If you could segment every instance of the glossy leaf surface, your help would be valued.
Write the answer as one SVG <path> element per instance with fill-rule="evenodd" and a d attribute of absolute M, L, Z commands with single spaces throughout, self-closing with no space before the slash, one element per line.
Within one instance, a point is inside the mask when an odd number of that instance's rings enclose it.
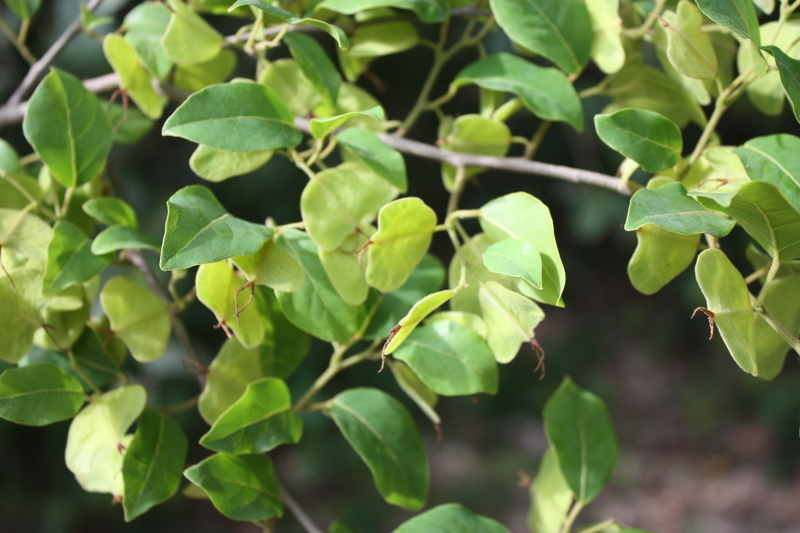
<path fill-rule="evenodd" d="M 800 152 L 800 138 L 785 134 L 779 134 L 762 137 L 758 137 L 751 139 L 733 152 L 741 159 L 748 176 L 752 179 L 760 179 L 771 183 L 779 189 L 783 195 L 796 210 L 800 211 L 800 162 L 795 155 Z"/>
<path fill-rule="evenodd" d="M 115 34 L 108 34 L 103 41 L 103 50 L 107 59 L 120 79 L 120 87 L 123 88 L 144 114 L 151 119 L 157 119 L 161 116 L 163 109 L 167 102 L 167 97 L 157 94 L 150 80 L 150 75 L 139 63 L 134 47 L 127 42 L 122 36 Z"/>
<path fill-rule="evenodd" d="M 658 113 L 639 109 L 624 109 L 611 114 L 595 116 L 595 124 L 598 135 L 607 145 L 640 164 L 645 171 L 657 172 L 674 166 L 680 158 L 683 145 L 681 132 L 673 122 Z"/>
<path fill-rule="evenodd" d="M 323 101 L 331 108 L 335 108 L 341 83 L 341 79 L 336 68 L 324 50 L 312 37 L 296 32 L 289 32 L 283 38 L 302 71 L 321 96 Z"/>
<path fill-rule="evenodd" d="M 740 35 L 753 41 L 760 46 L 761 43 L 758 20 L 754 5 L 751 0 L 697 0 L 697 4 L 701 11 L 709 18 L 715 22 L 732 30 Z"/>
<path fill-rule="evenodd" d="M 390 354 L 400 346 L 403 342 L 414 330 L 420 322 L 436 309 L 452 298 L 456 292 L 455 290 L 443 290 L 426 296 L 416 303 L 410 310 L 407 315 L 398 322 L 396 332 L 384 349 L 384 354 Z"/>
<path fill-rule="evenodd" d="M 118 198 L 106 197 L 92 198 L 82 205 L 83 211 L 93 218 L 108 226 L 123 225 L 138 229 L 138 219 L 134 210 L 126 203 Z"/>
<path fill-rule="evenodd" d="M 0 376 L 0 418 L 19 424 L 35 426 L 41 426 L 69 418 L 76 414 L 84 402 L 83 388 L 79 382 L 65 371 L 52 364 L 35 364 L 22 367 L 6 369 Z"/>
<path fill-rule="evenodd" d="M 92 255 L 99 256 L 113 252 L 126 249 L 149 249 L 157 252 L 161 249 L 161 244 L 157 239 L 141 233 L 130 226 L 122 225 L 118 225 L 107 228 L 98 234 L 92 242 L 90 247 Z"/>
<path fill-rule="evenodd" d="M 763 49 L 769 51 L 773 56 L 775 60 L 783 87 L 791 103 L 795 118 L 800 122 L 800 60 L 794 59 L 785 54 L 781 49 L 775 46 L 767 46 Z"/>
<path fill-rule="evenodd" d="M 97 275 L 109 265 L 113 258 L 113 254 L 95 255 L 92 251 L 92 242 L 76 225 L 66 221 L 59 221 L 53 229 L 53 237 L 48 247 L 48 258 L 42 282 L 42 287 L 44 294 L 51 295 L 61 291 L 73 285 L 87 281 Z"/>
<path fill-rule="evenodd" d="M 526 241 L 519 239 L 506 239 L 490 246 L 482 255 L 484 263 L 489 271 L 521 279 L 527 282 L 532 287 L 536 289 L 543 289 L 542 274 L 542 261 L 538 252 Z"/>
<path fill-rule="evenodd" d="M 282 19 L 289 24 L 305 24 L 315 26 L 323 30 L 336 40 L 339 47 L 343 49 L 348 48 L 349 44 L 348 38 L 343 30 L 336 26 L 320 20 L 309 18 L 299 18 L 295 17 L 290 13 L 262 0 L 238 0 L 227 9 L 230 12 L 244 5 L 249 5 L 261 10 L 268 14 Z"/>
<path fill-rule="evenodd" d="M 494 520 L 481 516 L 458 504 L 445 504 L 436 507 L 405 522 L 391 533 L 510 533 L 505 527 Z"/>
<path fill-rule="evenodd" d="M 315 118 L 310 121 L 310 130 L 313 136 L 318 139 L 322 139 L 331 133 L 337 128 L 343 125 L 350 120 L 360 116 L 372 118 L 381 123 L 384 119 L 384 110 L 380 107 L 374 107 L 360 111 L 352 111 L 326 118 Z"/>

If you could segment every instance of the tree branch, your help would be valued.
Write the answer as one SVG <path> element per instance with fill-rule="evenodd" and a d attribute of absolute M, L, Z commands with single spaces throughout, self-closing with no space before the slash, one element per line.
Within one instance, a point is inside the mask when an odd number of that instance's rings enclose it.
<path fill-rule="evenodd" d="M 324 533 L 311 519 L 305 512 L 303 509 L 286 490 L 281 484 L 281 498 L 286 506 L 292 513 L 307 533 Z"/>

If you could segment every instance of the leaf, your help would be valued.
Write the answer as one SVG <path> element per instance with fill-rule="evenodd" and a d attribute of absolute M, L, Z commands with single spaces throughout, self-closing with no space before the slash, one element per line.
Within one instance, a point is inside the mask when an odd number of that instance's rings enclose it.
<path fill-rule="evenodd" d="M 139 384 L 115 389 L 106 393 L 95 395 L 92 400 L 72 421 L 67 438 L 65 457 L 67 467 L 72 472 L 83 489 L 89 492 L 110 493 L 117 497 L 123 497 L 123 477 L 121 473 L 124 455 L 132 437 L 126 434 L 126 430 L 139 416 L 145 406 L 146 396 L 144 388 Z"/>
<path fill-rule="evenodd" d="M 319 250 L 319 258 L 325 272 L 340 298 L 349 305 L 360 305 L 364 303 L 369 295 L 370 288 L 367 283 L 364 271 L 366 260 L 360 259 L 357 252 L 368 240 L 369 234 L 374 232 L 374 227 L 367 233 L 356 232 L 346 238 L 340 249 L 331 251 Z"/>
<path fill-rule="evenodd" d="M 779 261 L 785 261 L 800 258 L 800 215 L 770 182 L 762 181 L 753 181 L 744 185 L 732 199 L 729 207 L 725 207 L 710 199 L 700 197 L 700 201 L 705 207 L 722 212 L 734 218 L 751 237 L 755 239 L 770 256 Z"/>
<path fill-rule="evenodd" d="M 536 198 L 524 192 L 517 192 L 492 200 L 480 209 L 480 223 L 483 230 L 491 240 L 497 242 L 512 238 L 520 239 L 528 243 L 541 255 L 543 289 L 532 289 L 529 295 L 538 301 L 549 304 L 563 306 L 561 296 L 565 283 L 565 273 L 555 239 L 552 218 L 546 205 Z"/>
<path fill-rule="evenodd" d="M 606 74 L 612 74 L 620 70 L 624 66 L 626 56 L 621 37 L 623 24 L 619 14 L 619 0 L 596 0 L 585 3 L 591 20 L 593 32 L 592 44 L 590 53 L 591 57 L 602 71 Z"/>
<path fill-rule="evenodd" d="M 370 469 L 379 492 L 388 503 L 412 510 L 422 508 L 428 495 L 428 464 L 423 445 L 410 414 L 397 400 L 380 390 L 369 388 L 352 388 L 335 396 L 332 401 L 332 414 L 334 421 L 346 439 Z"/>
<path fill-rule="evenodd" d="M 300 207 L 306 230 L 314 242 L 323 250 L 334 250 L 343 245 L 345 240 L 363 225 L 371 222 L 374 218 L 374 213 L 397 196 L 397 190 L 368 168 L 356 163 L 344 163 L 337 167 L 324 170 L 316 175 L 306 186 L 301 196 Z"/>
<path fill-rule="evenodd" d="M 439 321 L 447 321 L 456 322 L 467 327 L 477 334 L 485 340 L 487 336 L 486 324 L 480 316 L 472 313 L 460 311 L 440 311 L 429 316 L 425 321 L 426 325 Z"/>
<path fill-rule="evenodd" d="M 9 368 L 0 375 L 0 418 L 19 424 L 34 426 L 42 426 L 73 417 L 84 403 L 83 386 L 68 373 L 51 364 L 35 364 L 17 368 Z"/>
<path fill-rule="evenodd" d="M 287 108 L 291 116 L 306 116 L 322 103 L 321 97 L 309 80 L 304 75 L 298 63 L 291 59 L 280 59 L 276 61 L 267 63 L 261 71 L 258 77 L 258 83 L 267 86 Z"/>
<path fill-rule="evenodd" d="M 744 371 L 754 375 L 758 374 L 755 350 L 755 311 L 752 306 L 749 292 L 742 276 L 720 249 L 708 249 L 700 253 L 697 260 L 695 271 L 698 284 L 707 302 L 706 306 L 713 314 L 713 319 L 732 357 Z"/>
<path fill-rule="evenodd" d="M 531 506 L 527 520 L 529 529 L 537 533 L 560 533 L 572 503 L 572 492 L 561 472 L 556 454 L 553 448 L 548 448 L 541 460 L 537 477 L 530 486 Z"/>
<path fill-rule="evenodd" d="M 117 144 L 125 144 L 129 145 L 138 143 L 152 128 L 154 123 L 135 107 L 129 106 L 127 110 L 127 119 L 123 121 L 125 115 L 125 111 L 120 103 L 113 103 L 106 107 L 106 113 L 114 131 L 112 135 L 113 142 Z"/>
<path fill-rule="evenodd" d="M 496 394 L 498 386 L 498 374 L 497 365 L 491 352 L 479 335 L 467 327 L 455 322 L 447 321 L 437 321 L 430 324 L 414 329 L 403 345 L 397 348 L 394 357 L 406 363 L 434 393 L 449 396 L 466 395 L 482 393 Z"/>
<path fill-rule="evenodd" d="M 534 338 L 534 329 L 544 317 L 544 312 L 531 300 L 492 281 L 481 284 L 479 291 L 479 299 L 481 312 L 487 328 L 487 342 L 497 362 L 505 364 L 511 361 L 517 355 L 521 342 L 527 342 Z"/>
<path fill-rule="evenodd" d="M 244 284 L 242 279 L 238 277 L 227 261 L 200 265 L 195 281 L 198 299 L 215 314 L 219 326 L 233 331 L 237 340 L 244 346 L 248 348 L 253 348 L 261 344 L 265 334 L 263 324 L 254 305 L 246 306 L 248 290 L 238 294 L 238 306 L 236 293 Z"/>
<path fill-rule="evenodd" d="M 331 108 L 335 108 L 341 83 L 341 78 L 336 68 L 322 47 L 310 36 L 294 32 L 288 32 L 283 38 L 303 73 L 315 88 L 322 98 L 323 102 Z M 315 131 L 312 123 L 312 133 Z M 321 137 L 314 133 L 315 137 Z"/>
<path fill-rule="evenodd" d="M 445 135 L 440 133 L 440 145 L 443 149 L 463 153 L 468 153 L 501 157 L 505 155 L 509 148 L 511 141 L 511 132 L 506 124 L 498 120 L 490 119 L 479 115 L 470 114 L 460 116 L 452 122 L 452 129 Z M 445 186 L 451 193 L 455 183 L 456 169 L 445 163 L 442 167 L 442 173 Z M 465 178 L 470 177 L 482 171 L 483 167 L 465 167 Z"/>
<path fill-rule="evenodd" d="M 607 410 L 601 399 L 593 393 L 580 389 L 567 376 L 560 386 L 547 402 L 544 409 L 544 426 L 547 437 L 557 457 L 561 472 L 577 500 L 583 503 L 587 503 L 593 500 L 610 478 L 619 453 L 615 432 Z"/>
<path fill-rule="evenodd" d="M 251 173 L 264 165 L 272 158 L 273 150 L 266 150 L 247 152 L 237 152 L 200 144 L 195 150 L 189 161 L 191 169 L 199 176 L 211 182 L 220 182 L 232 177 Z"/>
<path fill-rule="evenodd" d="M 778 188 L 794 209 L 800 211 L 800 163 L 795 156 L 800 150 L 800 138 L 785 134 L 752 138 L 733 152 L 741 159 L 748 176 L 754 180 L 758 179 L 766 181 Z"/>
<path fill-rule="evenodd" d="M 510 533 L 503 525 L 491 519 L 478 515 L 458 504 L 446 504 L 438 506 L 412 518 L 399 526 L 392 533 L 504 533 Z"/>
<path fill-rule="evenodd" d="M 800 302 L 796 297 L 800 288 L 800 276 L 791 276 L 786 278 L 773 280 L 763 304 L 763 308 L 781 328 L 795 338 L 800 334 Z M 779 374 L 784 365 L 786 354 L 790 347 L 781 335 L 760 315 L 755 315 L 755 353 L 757 376 L 763 379 L 770 380 Z"/>
<path fill-rule="evenodd" d="M 305 277 L 297 261 L 283 248 L 273 240 L 268 240 L 256 254 L 248 256 L 236 256 L 232 258 L 233 262 L 245 275 L 249 281 L 253 281 L 258 285 L 263 285 L 284 292 L 293 292 L 300 289 L 305 282 Z"/>
<path fill-rule="evenodd" d="M 686 269 L 692 262 L 697 253 L 701 235 L 679 235 L 650 224 L 645 224 L 636 230 L 637 246 L 627 268 L 628 275 L 634 288 L 643 294 L 650 295 L 655 293 Z"/>
<path fill-rule="evenodd" d="M 125 202 L 117 198 L 105 197 L 93 198 L 84 203 L 82 206 L 83 211 L 91 217 L 108 226 L 112 226 L 121 225 L 130 227 L 134 229 L 139 229 L 138 220 L 135 212 L 131 206 Z"/>
<path fill-rule="evenodd" d="M 450 10 L 449 4 L 442 0 L 325 0 L 315 5 L 317 10 L 325 9 L 344 14 L 355 14 L 366 10 L 384 7 L 392 7 L 414 11 L 423 23 L 435 23 L 442 22 L 448 17 Z"/>
<path fill-rule="evenodd" d="M 171 196 L 167 203 L 168 211 L 160 259 L 160 269 L 165 270 L 182 269 L 201 264 L 212 263 L 235 256 L 245 256 L 254 254 L 273 236 L 273 230 L 263 225 L 247 222 L 234 217 L 227 212 L 210 190 L 202 186 L 192 185 L 183 188 Z"/>
<path fill-rule="evenodd" d="M 13 271 L 13 285 L 10 277 L 4 274 L 0 278 L 0 322 L 3 326 L 0 330 L 0 359 L 12 363 L 19 361 L 30 350 L 34 340 L 34 334 L 44 322 L 40 312 L 41 308 L 44 304 L 40 295 L 41 272 L 29 269 L 18 269 Z M 16 284 L 22 289 L 17 291 Z"/>
<path fill-rule="evenodd" d="M 85 388 L 102 387 L 115 379 L 119 374 L 119 367 L 117 362 L 113 359 L 100 339 L 96 331 L 91 328 L 85 328 L 70 350 L 71 356 L 70 361 L 73 362 L 79 372 L 72 370 L 72 363 L 66 366 L 75 373 L 74 377 L 80 382 L 85 384 Z M 110 350 L 113 346 L 114 336 L 107 343 Z M 122 348 L 122 356 L 126 355 L 127 349 L 123 343 Z M 87 384 L 86 380 L 92 382 Z M 117 342 L 121 342 L 118 338 Z"/>
<path fill-rule="evenodd" d="M 205 490 L 214 506 L 220 513 L 233 520 L 254 521 L 261 520 L 274 516 L 282 517 L 283 511 L 280 496 L 280 489 L 271 459 L 265 455 L 259 454 L 237 455 L 218 453 L 185 470 L 183 475 L 192 482 Z"/>
<path fill-rule="evenodd" d="M 17 152 L 10 143 L 0 138 L 0 170 L 1 170 L 9 174 L 18 173 L 21 169 L 19 162 L 19 156 Z"/>
<path fill-rule="evenodd" d="M 178 65 L 189 65 L 206 61 L 218 55 L 224 42 L 223 37 L 208 23 L 188 5 L 179 0 L 168 0 L 171 15 L 169 23 L 161 39 L 161 45 L 168 56 Z"/>
<path fill-rule="evenodd" d="M 285 106 L 269 88 L 253 82 L 239 81 L 210 86 L 191 95 L 165 122 L 162 131 L 162 135 L 182 137 L 194 142 L 232 151 L 248 152 L 296 146 L 302 140 L 302 134 L 293 127 L 293 118 Z"/>
<path fill-rule="evenodd" d="M 345 303 L 339 296 L 327 276 L 319 259 L 318 248 L 305 233 L 293 229 L 283 233 L 278 241 L 300 265 L 306 277 L 303 287 L 293 293 L 275 292 L 283 312 L 289 320 L 300 329 L 329 342 L 347 343 L 354 333 L 360 329 L 368 316 L 363 306 L 352 306 Z"/>
<path fill-rule="evenodd" d="M 785 53 L 775 46 L 767 46 L 763 48 L 772 54 L 775 60 L 783 87 L 791 103 L 795 118 L 800 122 L 800 61 L 789 57 Z"/>
<path fill-rule="evenodd" d="M 231 74 L 235 70 L 237 63 L 237 55 L 231 48 L 223 48 L 218 55 L 207 61 L 190 65 L 178 66 L 174 72 L 174 85 L 192 92 L 197 92 L 211 85 L 223 83 Z M 237 82 L 246 80 L 236 79 Z"/>
<path fill-rule="evenodd" d="M 443 290 L 426 296 L 413 305 L 405 317 L 401 319 L 393 330 L 395 332 L 390 337 L 383 351 L 387 355 L 393 353 L 424 319 L 435 310 L 449 300 L 456 294 L 457 290 Z"/>
<path fill-rule="evenodd" d="M 148 249 L 159 252 L 162 244 L 155 238 L 143 234 L 129 226 L 123 225 L 117 225 L 105 229 L 97 235 L 91 244 L 91 252 L 96 256 L 127 249 Z"/>
<path fill-rule="evenodd" d="M 200 444 L 215 451 L 237 454 L 260 453 L 268 452 L 283 443 L 298 443 L 302 435 L 302 421 L 292 409 L 290 392 L 284 382 L 277 378 L 268 377 L 249 383 L 243 395 L 216 420 L 211 428 L 200 440 Z"/>
<path fill-rule="evenodd" d="M 43 269 L 48 256 L 47 253 L 48 245 L 52 238 L 53 232 L 49 225 L 39 218 L 23 211 L 14 209 L 0 209 L 0 251 L 4 256 L 7 252 L 12 251 L 21 256 L 29 259 L 29 266 Z"/>
<path fill-rule="evenodd" d="M 525 59 L 504 53 L 498 53 L 483 58 L 463 69 L 455 78 L 453 85 L 457 87 L 471 83 L 487 89 L 512 93 L 520 97 L 527 108 L 534 114 L 542 119 L 567 122 L 579 131 L 583 130 L 583 111 L 577 93 L 565 75 L 557 69 L 541 67 Z"/>
<path fill-rule="evenodd" d="M 718 212 L 706 209 L 693 198 L 686 195 L 686 191 L 681 183 L 675 182 L 654 189 L 646 188 L 638 190 L 631 198 L 628 214 L 625 225 L 625 230 L 630 231 L 636 230 L 647 224 L 652 224 L 670 232 L 681 235 L 708 234 L 718 237 L 725 237 L 733 228 L 736 222 L 724 216 L 720 216 Z"/>
<path fill-rule="evenodd" d="M 112 142 L 112 134 L 108 119 L 96 96 L 83 86 L 78 78 L 53 67 L 50 73 L 43 79 L 29 100 L 23 123 L 23 134 L 49 169 L 52 176 L 65 187 L 77 187 L 87 182 L 103 170 Z"/>
<path fill-rule="evenodd" d="M 519 239 L 506 239 L 490 246 L 482 255 L 484 263 L 489 271 L 522 279 L 535 289 L 543 289 L 542 274 L 542 261 L 538 252 L 526 241 Z"/>
<path fill-rule="evenodd" d="M 411 49 L 419 44 L 419 35 L 413 22 L 405 20 L 387 20 L 396 12 L 387 8 L 379 8 L 374 10 L 364 11 L 356 14 L 355 19 L 360 24 L 356 26 L 351 35 L 351 46 L 345 51 L 339 52 L 340 64 L 343 58 L 363 64 L 367 64 L 374 58 L 390 55 Z M 349 81 L 355 81 L 357 74 Z M 343 71 L 347 69 L 343 66 Z"/>
<path fill-rule="evenodd" d="M 53 237 L 48 247 L 48 258 L 42 282 L 42 287 L 44 295 L 52 295 L 78 283 L 84 282 L 94 277 L 106 268 L 111 262 L 114 254 L 95 255 L 91 250 L 92 242 L 79 228 L 70 222 L 60 220 L 53 229 Z"/>
<path fill-rule="evenodd" d="M 172 497 L 178 489 L 188 446 L 187 440 L 179 425 L 172 418 L 152 409 L 145 409 L 140 418 L 137 430 L 125 453 L 122 465 L 122 477 L 124 481 L 124 490 L 123 505 L 126 521 L 130 521 L 144 513 L 152 507 Z"/>
<path fill-rule="evenodd" d="M 344 124 L 352 118 L 359 116 L 363 116 L 373 118 L 379 122 L 383 121 L 385 116 L 382 107 L 375 107 L 362 111 L 353 111 L 326 118 L 315 118 L 310 121 L 310 129 L 313 136 L 318 139 L 322 139 Z"/>
<path fill-rule="evenodd" d="M 647 172 L 657 172 L 674 166 L 680 158 L 683 146 L 681 132 L 675 124 L 664 116 L 654 112 L 637 109 L 624 109 L 611 114 L 595 115 L 595 125 L 598 135 L 608 146 L 640 164 Z"/>
<path fill-rule="evenodd" d="M 738 34 L 753 41 L 758 45 L 761 46 L 759 27 L 757 16 L 752 0 L 697 0 L 697 4 L 700 10 L 709 18 L 715 22 L 732 30 Z"/>
<path fill-rule="evenodd" d="M 338 142 L 345 150 L 359 161 L 369 167 L 379 176 L 403 193 L 407 192 L 407 182 L 405 162 L 401 153 L 385 144 L 374 132 L 361 128 L 347 128 L 334 135 Z"/>
<path fill-rule="evenodd" d="M 318 27 L 326 32 L 335 39 L 339 48 L 344 49 L 348 48 L 349 44 L 348 39 L 344 31 L 340 28 L 320 20 L 309 18 L 296 18 L 292 14 L 262 0 L 238 0 L 227 9 L 230 12 L 244 5 L 249 5 L 261 10 L 270 15 L 277 17 L 290 24 L 306 24 Z"/>
<path fill-rule="evenodd" d="M 387 363 L 398 384 L 401 389 L 423 412 L 431 421 L 435 425 L 441 425 L 441 419 L 434 409 L 435 406 L 438 401 L 438 396 L 426 385 L 419 378 L 407 365 L 387 359 Z"/>
<path fill-rule="evenodd" d="M 121 35 L 111 33 L 105 36 L 103 43 L 103 50 L 106 58 L 120 78 L 120 88 L 125 90 L 142 112 L 148 117 L 154 120 L 160 118 L 167 101 L 166 97 L 158 94 L 151 83 L 150 74 L 139 63 L 134 47 L 127 42 Z"/>
<path fill-rule="evenodd" d="M 9 0 L 7 3 L 8 7 L 20 18 L 24 20 L 30 20 L 41 5 L 41 0 Z"/>
<path fill-rule="evenodd" d="M 691 78 L 706 80 L 713 80 L 717 75 L 717 57 L 709 35 L 702 31 L 701 27 L 704 21 L 702 13 L 690 2 L 683 0 L 678 3 L 677 14 L 670 12 L 664 14 L 665 23 L 668 39 L 667 54 L 672 65 L 683 74 Z"/>
<path fill-rule="evenodd" d="M 367 282 L 382 292 L 391 292 L 400 287 L 408 278 L 416 265 L 420 262 L 429 248 L 436 223 L 436 213 L 420 199 L 415 197 L 410 197 L 397 200 L 382 207 L 378 215 L 378 230 L 371 238 L 372 243 L 367 250 L 369 263 L 366 272 Z"/>
<path fill-rule="evenodd" d="M 546 57 L 568 74 L 578 74 L 588 62 L 592 43 L 592 25 L 588 10 L 583 0 L 491 0 L 490 5 L 499 25 L 512 41 L 533 52 Z"/>
<path fill-rule="evenodd" d="M 125 16 L 124 25 L 127 29 L 125 33 L 125 39 L 134 49 L 142 65 L 157 78 L 162 80 L 166 78 L 173 66 L 173 62 L 162 46 L 161 40 L 170 22 L 171 12 L 165 4 L 154 2 L 145 2 L 136 6 Z"/>
<path fill-rule="evenodd" d="M 114 334 L 125 342 L 134 358 L 140 362 L 149 362 L 160 358 L 166 347 L 171 331 L 171 325 L 167 306 L 153 293 L 141 286 L 122 277 L 115 277 L 107 282 L 100 293 L 100 301 L 105 312 L 109 319 Z M 137 305 L 130 305 L 133 301 Z"/>

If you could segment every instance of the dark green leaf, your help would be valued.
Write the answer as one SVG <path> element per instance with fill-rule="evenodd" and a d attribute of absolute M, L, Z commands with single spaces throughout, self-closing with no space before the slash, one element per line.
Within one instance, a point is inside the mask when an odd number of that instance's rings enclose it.
<path fill-rule="evenodd" d="M 800 122 L 800 61 L 792 58 L 788 56 L 776 46 L 767 46 L 762 49 L 769 51 L 773 56 L 779 72 L 782 85 L 791 103 L 795 118 Z"/>
<path fill-rule="evenodd" d="M 117 198 L 105 197 L 94 198 L 84 203 L 82 206 L 83 211 L 93 218 L 108 226 L 123 225 L 128 226 L 134 229 L 138 229 L 138 220 L 135 212 L 129 204 Z"/>
<path fill-rule="evenodd" d="M 42 283 L 43 292 L 47 295 L 52 295 L 78 283 L 85 282 L 98 274 L 110 264 L 113 258 L 113 254 L 95 255 L 91 250 L 92 242 L 76 225 L 66 221 L 60 221 L 54 226 L 53 237 L 48 247 L 48 258 Z"/>
<path fill-rule="evenodd" d="M 403 157 L 399 152 L 385 144 L 374 132 L 361 128 L 348 128 L 335 135 L 336 139 L 346 150 L 360 161 L 368 166 L 379 176 L 387 181 L 402 193 L 407 191 L 406 167 Z"/>
<path fill-rule="evenodd" d="M 101 255 L 120 250 L 131 249 L 147 249 L 159 251 L 161 247 L 161 243 L 155 238 L 145 235 L 134 229 L 128 226 L 122 225 L 118 225 L 107 228 L 96 236 L 91 245 L 91 252 L 96 255 Z"/>
<path fill-rule="evenodd" d="M 680 158 L 683 145 L 680 129 L 669 119 L 655 112 L 638 109 L 624 109 L 611 114 L 595 116 L 595 124 L 598 135 L 608 146 L 640 164 L 645 171 L 657 172 L 674 166 Z"/>
<path fill-rule="evenodd" d="M 0 417 L 15 423 L 34 426 L 42 426 L 73 417 L 84 403 L 83 388 L 79 382 L 67 373 L 53 364 L 35 364 L 17 368 L 9 368 L 0 375 Z"/>
<path fill-rule="evenodd" d="M 249 5 L 261 10 L 272 16 L 277 17 L 290 24 L 306 24 L 315 26 L 325 31 L 337 41 L 338 46 L 342 49 L 348 48 L 349 44 L 347 37 L 344 31 L 340 28 L 320 20 L 308 18 L 299 18 L 295 17 L 290 13 L 262 0 L 238 0 L 227 9 L 230 12 L 244 5 Z"/>
<path fill-rule="evenodd" d="M 29 20 L 36 12 L 41 4 L 41 0 L 8 0 L 7 5 L 19 17 L 24 20 Z"/>
<path fill-rule="evenodd" d="M 290 32 L 284 36 L 284 40 L 287 44 L 294 58 L 299 65 L 302 71 L 319 93 L 326 105 L 332 109 L 335 109 L 341 83 L 341 79 L 335 66 L 323 48 L 311 37 L 302 33 Z"/>
<path fill-rule="evenodd" d="M 85 328 L 80 336 L 70 350 L 73 359 L 80 373 L 75 372 L 75 377 L 80 381 L 88 380 L 92 383 L 86 383 L 87 388 L 102 387 L 115 379 L 119 373 L 119 367 L 106 350 L 97 333 L 92 328 Z"/>
<path fill-rule="evenodd" d="M 724 26 L 744 37 L 750 39 L 760 46 L 761 45 L 758 18 L 752 0 L 697 0 L 697 4 L 701 11 L 708 17 L 715 22 Z"/>
<path fill-rule="evenodd" d="M 458 504 L 445 504 L 436 507 L 405 522 L 391 533 L 509 533 L 508 529 L 494 520 L 476 514 Z"/>
<path fill-rule="evenodd" d="M 800 150 L 800 138 L 786 134 L 778 134 L 762 137 L 753 138 L 735 150 L 735 154 L 740 158 L 749 177 L 754 180 L 763 180 L 771 183 L 776 186 L 795 209 L 800 211 L 800 159 L 796 158 Z"/>

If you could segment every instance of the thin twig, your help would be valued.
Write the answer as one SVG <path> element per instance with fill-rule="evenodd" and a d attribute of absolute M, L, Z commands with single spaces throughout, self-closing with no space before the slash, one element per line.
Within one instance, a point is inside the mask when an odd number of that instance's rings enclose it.
<path fill-rule="evenodd" d="M 286 506 L 295 517 L 307 533 L 324 533 L 312 520 L 304 510 L 288 492 L 284 486 L 281 486 L 281 499 Z"/>

